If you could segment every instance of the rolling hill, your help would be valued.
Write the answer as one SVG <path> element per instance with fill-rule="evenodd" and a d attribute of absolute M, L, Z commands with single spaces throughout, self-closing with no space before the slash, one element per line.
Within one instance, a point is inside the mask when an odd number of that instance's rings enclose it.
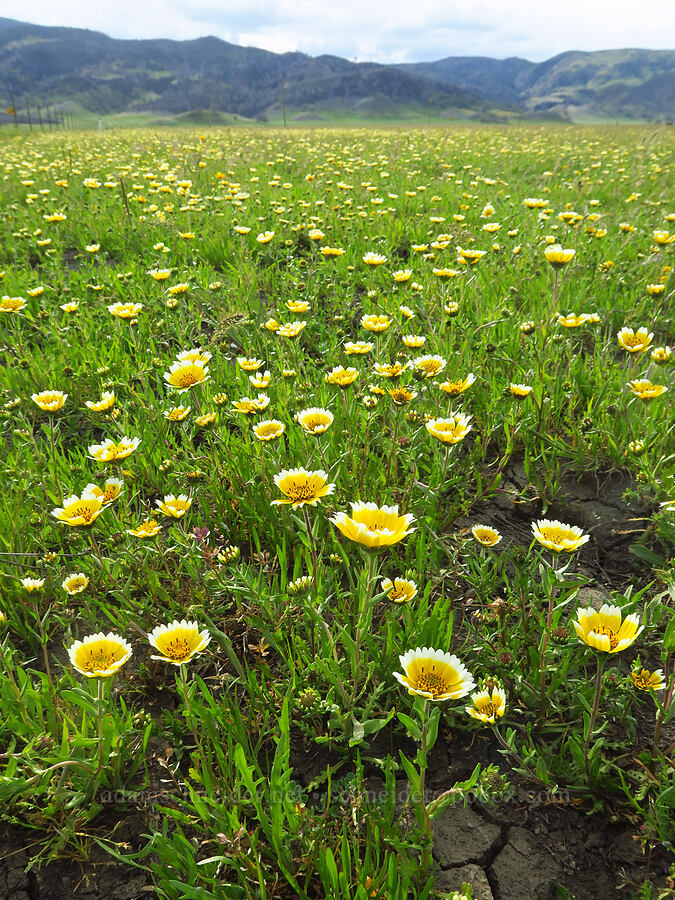
<path fill-rule="evenodd" d="M 675 118 L 675 51 L 658 51 L 635 49 L 587 52 L 569 51 L 538 64 L 517 58 L 498 60 L 486 58 L 452 57 L 434 62 L 414 64 L 398 67 L 405 71 L 422 75 L 478 92 L 493 103 L 515 105 L 531 113 L 554 113 L 573 119 L 593 117 L 658 120 Z"/>
<path fill-rule="evenodd" d="M 501 60 L 476 57 L 452 57 L 434 62 L 393 66 L 352 62 L 330 55 L 313 58 L 301 53 L 277 53 L 234 45 L 211 36 L 189 41 L 153 40 L 119 40 L 85 29 L 44 27 L 0 17 L 0 105 L 8 106 L 13 95 L 19 106 L 26 96 L 47 106 L 74 103 L 95 114 L 146 112 L 178 115 L 197 110 L 263 119 L 287 108 L 296 119 L 318 117 L 327 111 L 364 117 L 419 113 L 486 119 L 520 116 L 562 119 L 607 118 L 665 120 L 675 117 L 675 51 L 626 50 L 565 53 L 539 64 L 516 58 Z"/>

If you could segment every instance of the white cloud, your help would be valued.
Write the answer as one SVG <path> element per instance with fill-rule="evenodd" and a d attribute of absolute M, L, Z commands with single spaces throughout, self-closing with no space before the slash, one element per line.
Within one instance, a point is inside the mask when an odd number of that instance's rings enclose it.
<path fill-rule="evenodd" d="M 3 16 L 41 24 L 91 28 L 119 38 L 154 38 L 191 39 L 210 34 L 231 42 L 281 52 L 297 50 L 313 55 L 328 53 L 353 59 L 387 62 L 412 62 L 459 55 L 483 55 L 501 58 L 516 55 L 537 61 L 570 49 L 589 50 L 628 47 L 665 48 L 672 44 L 675 31 L 675 6 L 659 0 L 568 0 L 563 4 L 553 5 L 531 0 L 431 0 L 386 3 L 381 0 L 342 0 L 341 4 L 315 0 L 277 0 L 273 6 L 263 0 L 122 0 L 93 5 L 89 0 L 70 0 L 64 5 L 45 0 L 3 0 Z"/>

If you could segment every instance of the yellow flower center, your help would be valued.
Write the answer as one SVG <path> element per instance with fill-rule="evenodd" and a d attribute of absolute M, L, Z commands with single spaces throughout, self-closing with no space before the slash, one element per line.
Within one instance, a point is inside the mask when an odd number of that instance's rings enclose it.
<path fill-rule="evenodd" d="M 296 502 L 300 500 L 307 500 L 316 496 L 316 490 L 309 482 L 299 483 L 297 482 L 284 488 L 284 491 L 289 498 Z"/>
<path fill-rule="evenodd" d="M 618 645 L 619 641 L 618 634 L 611 628 L 603 623 L 599 623 L 594 629 L 596 634 L 609 636 L 609 637 L 611 651 Z"/>
<path fill-rule="evenodd" d="M 82 506 L 84 505 L 75 507 L 71 515 L 73 518 L 78 516 L 82 518 L 87 522 L 91 520 L 93 512 L 88 506 Z"/>
<path fill-rule="evenodd" d="M 564 546 L 566 539 L 566 535 L 559 529 L 543 529 L 542 532 L 544 539 L 560 547 Z"/>
<path fill-rule="evenodd" d="M 265 437 L 277 434 L 279 430 L 279 426 L 275 424 L 271 424 L 262 426 L 258 430 L 258 434 Z"/>
<path fill-rule="evenodd" d="M 489 718 L 494 718 L 498 715 L 500 707 L 496 704 L 490 701 L 481 701 L 476 704 L 476 707 L 479 713 L 488 717 Z"/>
<path fill-rule="evenodd" d="M 181 374 L 178 379 L 178 383 L 181 388 L 186 388 L 196 384 L 198 380 L 196 376 L 192 373 L 187 372 Z"/>
<path fill-rule="evenodd" d="M 394 389 L 391 393 L 392 400 L 397 403 L 406 403 L 412 399 L 413 394 L 405 389 Z"/>
<path fill-rule="evenodd" d="M 98 645 L 93 645 L 90 647 L 83 647 L 77 654 L 77 664 L 80 669 L 89 672 L 107 670 L 122 658 L 124 652 L 121 647 L 113 649 L 109 647 Z"/>
<path fill-rule="evenodd" d="M 172 659 L 182 659 L 189 656 L 192 651 L 192 646 L 190 641 L 184 637 L 172 637 L 163 648 L 163 655 Z"/>
<path fill-rule="evenodd" d="M 387 524 L 383 521 L 377 521 L 377 520 L 369 524 L 363 523 L 368 531 L 375 533 L 380 533 L 387 528 Z"/>
<path fill-rule="evenodd" d="M 306 417 L 303 421 L 304 427 L 309 431 L 323 430 L 330 423 L 326 417 L 317 414 Z"/>
<path fill-rule="evenodd" d="M 420 690 L 430 693 L 435 697 L 447 692 L 448 688 L 448 684 L 445 678 L 439 674 L 433 671 L 429 672 L 422 671 L 418 676 L 416 680 L 416 687 Z"/>

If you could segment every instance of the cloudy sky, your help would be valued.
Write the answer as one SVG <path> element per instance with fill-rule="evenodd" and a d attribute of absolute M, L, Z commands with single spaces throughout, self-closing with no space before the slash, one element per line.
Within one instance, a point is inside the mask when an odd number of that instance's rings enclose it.
<path fill-rule="evenodd" d="M 0 11 L 3 16 L 44 25 L 60 25 L 98 30 L 117 38 L 154 38 L 189 39 L 211 34 L 238 45 L 261 47 L 275 52 L 300 51 L 314 56 L 327 53 L 361 61 L 414 62 L 460 55 L 483 55 L 501 58 L 517 55 L 537 62 L 569 49 L 588 50 L 633 47 L 657 49 L 672 48 L 675 43 L 675 4 L 660 0 L 565 0 L 559 5 L 538 0 L 378 0 L 274 0 L 155 0 L 101 0 L 66 0 L 60 4 L 49 0 L 3 0 Z"/>

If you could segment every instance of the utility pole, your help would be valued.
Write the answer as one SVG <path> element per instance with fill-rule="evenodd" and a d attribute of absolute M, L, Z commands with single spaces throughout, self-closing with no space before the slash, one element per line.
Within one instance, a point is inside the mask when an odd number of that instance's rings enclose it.
<path fill-rule="evenodd" d="M 32 124 L 32 120 L 30 110 L 30 105 L 28 96 L 26 96 L 25 105 L 26 103 L 26 113 L 28 121 L 30 131 L 32 132 L 33 128 Z"/>

